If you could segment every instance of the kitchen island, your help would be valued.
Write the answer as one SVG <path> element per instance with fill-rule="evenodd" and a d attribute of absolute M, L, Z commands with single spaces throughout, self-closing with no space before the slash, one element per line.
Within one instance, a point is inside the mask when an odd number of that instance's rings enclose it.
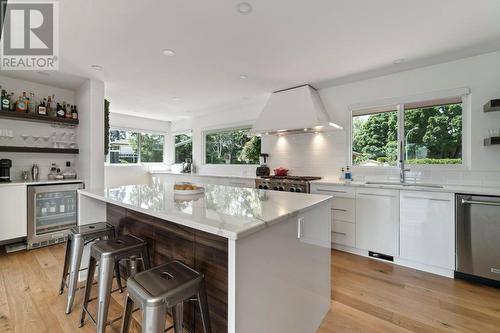
<path fill-rule="evenodd" d="M 330 280 L 331 204 L 329 196 L 280 192 L 206 184 L 204 193 L 197 196 L 179 196 L 174 194 L 173 183 L 156 181 L 149 185 L 132 185 L 113 188 L 80 190 L 79 195 L 79 225 L 107 220 L 117 228 L 119 234 L 133 234 L 147 241 L 152 261 L 156 266 L 173 259 L 178 259 L 205 274 L 213 332 L 248 333 L 263 332 L 282 333 L 315 333 L 330 306 Z M 198 314 L 195 306 L 185 306 L 185 325 L 191 332 L 203 332 Z"/>

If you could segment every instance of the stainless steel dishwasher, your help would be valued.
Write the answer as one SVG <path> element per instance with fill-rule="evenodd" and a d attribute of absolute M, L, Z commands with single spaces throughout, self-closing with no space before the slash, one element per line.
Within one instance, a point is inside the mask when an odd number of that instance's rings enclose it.
<path fill-rule="evenodd" d="M 478 282 L 496 286 L 500 286 L 500 197 L 490 196 L 483 196 L 463 194 L 456 194 L 456 264 L 455 277 L 468 279 Z"/>

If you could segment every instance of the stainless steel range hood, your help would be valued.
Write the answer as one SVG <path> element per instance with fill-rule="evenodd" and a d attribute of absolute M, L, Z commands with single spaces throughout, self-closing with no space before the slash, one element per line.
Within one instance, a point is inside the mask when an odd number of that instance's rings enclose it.
<path fill-rule="evenodd" d="M 318 93 L 314 88 L 309 85 L 300 86 L 274 92 L 270 97 L 268 101 L 253 127 L 251 132 L 255 134 L 293 134 L 302 133 L 310 131 L 340 130 L 344 128 L 332 121 L 326 111 Z"/>

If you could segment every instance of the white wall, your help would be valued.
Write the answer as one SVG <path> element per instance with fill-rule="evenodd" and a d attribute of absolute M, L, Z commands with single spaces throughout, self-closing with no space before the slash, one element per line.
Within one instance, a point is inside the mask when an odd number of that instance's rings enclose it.
<path fill-rule="evenodd" d="M 171 158 L 169 155 L 170 140 L 171 136 L 169 135 L 170 131 L 171 123 L 166 121 L 162 121 L 116 113 L 110 113 L 110 127 L 135 130 L 143 132 L 152 132 L 165 135 L 165 149 L 164 154 L 166 161 Z M 148 171 L 148 164 L 132 165 L 115 165 L 105 164 L 105 183 L 106 187 L 120 186 L 130 184 L 144 184 L 148 183 L 150 179 Z M 112 109 L 112 100 L 109 108 Z"/>
<path fill-rule="evenodd" d="M 75 128 L 66 128 L 56 127 L 47 123 L 38 123 L 6 119 L 0 119 L 0 130 L 12 130 L 14 138 L 10 139 L 0 138 L 0 145 L 13 146 L 23 146 L 52 147 L 52 136 L 55 131 L 59 141 L 64 133 L 67 137 L 71 133 L 76 133 Z M 40 179 L 46 179 L 52 163 L 56 163 L 61 170 L 65 168 L 65 162 L 69 161 L 73 164 L 75 161 L 75 155 L 47 154 L 9 153 L 4 153 L 0 152 L 0 158 L 11 159 L 13 164 L 11 171 L 11 179 L 16 180 L 21 179 L 21 173 L 24 169 L 30 171 L 33 164 L 36 163 L 39 167 Z M 9 93 L 14 92 L 16 99 L 25 92 L 29 95 L 30 92 L 35 93 L 35 101 L 37 105 L 41 98 L 46 98 L 50 95 L 55 94 L 56 100 L 61 102 L 64 101 L 71 104 L 75 104 L 75 93 L 74 91 L 12 78 L 4 76 L 0 76 L 0 85 Z M 31 136 L 26 141 L 21 138 L 21 135 L 40 136 L 39 140 L 35 142 Z M 49 137 L 48 141 L 44 141 L 43 137 Z"/>
<path fill-rule="evenodd" d="M 470 154 L 470 168 L 439 171 L 420 170 L 413 172 L 412 176 L 426 180 L 440 181 L 448 183 L 463 183 L 500 185 L 500 152 L 497 146 L 483 147 L 483 139 L 487 136 L 489 128 L 500 128 L 500 112 L 492 113 L 484 113 L 482 109 L 484 103 L 491 99 L 500 97 L 500 77 L 497 70 L 500 66 L 500 51 L 460 60 L 421 68 L 348 84 L 323 88 L 319 92 L 327 110 L 334 121 L 348 128 L 350 115 L 349 106 L 361 103 L 371 103 L 390 98 L 395 98 L 463 87 L 469 87 L 471 91 L 470 99 L 471 111 L 470 118 L 467 122 L 470 142 L 467 143 Z M 281 166 L 291 169 L 291 173 L 297 175 L 318 175 L 324 177 L 337 177 L 341 167 L 348 165 L 348 157 L 349 129 L 341 132 L 330 132 L 317 135 L 313 134 L 304 134 L 284 137 L 268 136 L 263 137 L 262 151 L 270 154 L 270 168 Z M 201 165 L 202 150 L 202 133 L 204 128 L 223 127 L 231 123 L 245 122 L 252 123 L 262 109 L 266 100 L 261 100 L 256 103 L 245 105 L 226 111 L 185 121 L 173 122 L 172 132 L 193 128 L 194 160 L 200 167 L 202 173 L 254 173 L 254 167 L 246 168 L 220 166 L 216 167 Z M 354 168 L 354 175 L 373 176 L 388 178 L 398 176 L 398 170 L 377 170 Z"/>
<path fill-rule="evenodd" d="M 104 162 L 104 82 L 95 80 L 87 80 L 77 91 L 77 104 L 82 115 L 79 117 L 80 121 L 78 128 L 78 136 L 80 139 L 80 153 L 77 159 L 77 164 L 79 168 L 79 176 L 86 181 L 87 188 L 101 188 L 104 184 L 104 170 L 103 166 Z"/>

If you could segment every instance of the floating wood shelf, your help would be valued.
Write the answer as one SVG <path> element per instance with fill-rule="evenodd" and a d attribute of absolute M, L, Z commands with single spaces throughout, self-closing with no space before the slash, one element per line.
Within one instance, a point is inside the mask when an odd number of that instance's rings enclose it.
<path fill-rule="evenodd" d="M 500 145 L 500 137 L 492 137 L 484 139 L 484 144 L 485 146 L 494 145 Z"/>
<path fill-rule="evenodd" d="M 23 113 L 8 111 L 0 111 L 0 118 L 5 118 L 19 120 L 35 122 L 56 123 L 60 124 L 73 125 L 79 125 L 79 120 L 63 118 L 55 118 L 47 116 L 40 115 L 27 113 Z"/>
<path fill-rule="evenodd" d="M 79 149 L 62 148 L 56 148 L 34 147 L 11 146 L 10 146 L 0 146 L 0 152 L 4 152 L 25 153 L 44 153 L 67 154 L 77 154 L 79 153 Z"/>

